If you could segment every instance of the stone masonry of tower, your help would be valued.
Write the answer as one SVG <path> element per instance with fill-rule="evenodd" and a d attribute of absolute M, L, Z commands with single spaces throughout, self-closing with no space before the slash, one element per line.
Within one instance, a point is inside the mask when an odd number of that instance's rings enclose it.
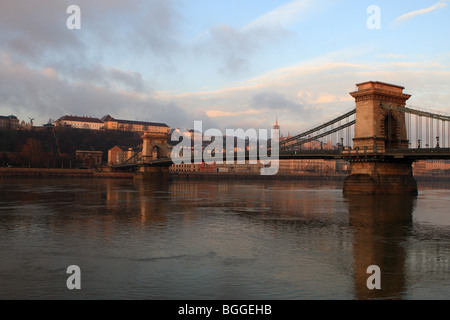
<path fill-rule="evenodd" d="M 411 96 L 403 93 L 403 87 L 380 82 L 372 82 L 357 84 L 358 91 L 350 93 L 355 99 L 356 103 L 356 118 L 354 146 L 364 150 L 365 146 L 372 149 L 375 144 L 379 152 L 383 152 L 388 147 L 393 149 L 400 148 L 407 148 L 408 144 L 405 120 L 405 113 L 396 111 L 388 110 L 381 107 L 381 103 L 397 106 L 405 107 L 406 102 Z M 390 133 L 390 138 L 394 137 L 390 146 L 386 146 L 389 139 L 388 132 Z M 391 125 L 391 131 L 387 126 Z"/>
<path fill-rule="evenodd" d="M 389 159 L 384 156 L 386 149 L 395 149 L 408 148 L 408 144 L 405 119 L 404 113 L 383 108 L 380 104 L 387 104 L 399 107 L 405 107 L 406 102 L 411 96 L 403 93 L 403 87 L 386 83 L 370 81 L 365 83 L 357 84 L 358 91 L 350 93 L 355 98 L 356 106 L 356 117 L 354 145 L 354 149 L 367 150 L 370 155 L 349 157 L 351 175 L 344 182 L 344 193 L 360 193 L 379 194 L 400 193 L 417 194 L 417 184 L 413 176 L 411 161 L 400 159 Z"/>
<path fill-rule="evenodd" d="M 168 135 L 166 133 L 152 132 L 150 133 L 148 132 L 143 134 L 143 148 L 142 155 L 144 159 L 149 160 L 157 160 L 170 157 L 168 150 L 167 143 L 167 139 Z M 155 147 L 157 151 L 157 154 L 154 154 Z"/>

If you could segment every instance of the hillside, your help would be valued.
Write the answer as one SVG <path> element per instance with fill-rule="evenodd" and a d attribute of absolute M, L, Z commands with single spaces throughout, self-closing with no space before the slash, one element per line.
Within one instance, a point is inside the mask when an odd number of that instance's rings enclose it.
<path fill-rule="evenodd" d="M 38 127 L 31 130 L 0 130 L 0 166 L 11 165 L 15 166 L 54 167 L 63 167 L 70 164 L 76 165 L 75 154 L 75 150 L 80 150 L 103 151 L 103 162 L 107 163 L 107 151 L 116 145 L 122 147 L 135 147 L 142 144 L 142 138 L 138 133 L 103 130 L 74 129 L 67 127 Z"/>

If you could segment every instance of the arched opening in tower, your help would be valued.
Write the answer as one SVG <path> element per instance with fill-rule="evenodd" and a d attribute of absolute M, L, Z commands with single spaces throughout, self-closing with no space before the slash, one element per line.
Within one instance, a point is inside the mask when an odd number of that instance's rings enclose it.
<path fill-rule="evenodd" d="M 158 159 L 160 154 L 159 153 L 159 149 L 156 145 L 152 150 L 152 158 L 153 160 L 157 160 Z"/>
<path fill-rule="evenodd" d="M 386 148 L 391 148 L 398 144 L 398 138 L 397 129 L 398 125 L 397 121 L 394 116 L 390 113 L 385 117 L 384 122 L 384 128 L 386 140 Z"/>

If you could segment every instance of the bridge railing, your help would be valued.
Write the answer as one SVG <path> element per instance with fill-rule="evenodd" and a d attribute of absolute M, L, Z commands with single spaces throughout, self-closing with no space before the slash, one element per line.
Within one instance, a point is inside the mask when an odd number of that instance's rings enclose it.
<path fill-rule="evenodd" d="M 432 149 L 436 147 L 450 147 L 450 116 L 445 114 L 440 114 L 436 112 L 421 110 L 407 106 L 402 106 L 392 105 L 382 102 L 381 107 L 389 111 L 399 112 L 405 114 L 405 125 L 408 139 L 411 147 L 420 148 L 428 148 Z"/>
<path fill-rule="evenodd" d="M 342 154 L 345 155 L 349 155 L 368 154 L 380 154 L 385 153 L 385 148 L 376 145 L 374 146 L 368 146 L 360 147 L 358 146 L 353 148 L 351 147 L 346 147 L 342 150 Z"/>
<path fill-rule="evenodd" d="M 450 148 L 416 148 L 412 149 L 410 148 L 408 149 L 388 149 L 387 148 L 386 153 L 393 154 L 437 154 L 450 153 Z"/>

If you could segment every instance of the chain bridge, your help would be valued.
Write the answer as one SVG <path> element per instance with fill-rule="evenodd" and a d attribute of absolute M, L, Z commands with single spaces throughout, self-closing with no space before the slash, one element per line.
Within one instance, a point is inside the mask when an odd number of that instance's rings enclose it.
<path fill-rule="evenodd" d="M 278 147 L 280 160 L 287 159 L 342 159 L 350 163 L 350 174 L 344 181 L 344 193 L 402 193 L 417 194 L 417 185 L 412 172 L 412 163 L 419 160 L 427 160 L 450 159 L 450 116 L 413 107 L 406 104 L 411 95 L 404 93 L 404 87 L 377 81 L 370 81 L 355 85 L 358 89 L 350 94 L 355 100 L 356 107 L 342 114 L 291 137 L 281 140 L 278 145 L 270 145 L 268 152 Z M 146 133 L 143 137 L 143 147 L 132 157 L 122 164 L 115 166 L 116 169 L 124 169 L 137 168 L 141 171 L 148 171 L 166 169 L 173 163 L 170 157 L 171 149 L 167 143 L 168 137 L 162 134 Z M 251 153 L 247 152 L 245 160 L 252 159 Z M 222 157 L 226 161 L 226 153 Z M 236 155 L 234 160 L 239 160 Z"/>

